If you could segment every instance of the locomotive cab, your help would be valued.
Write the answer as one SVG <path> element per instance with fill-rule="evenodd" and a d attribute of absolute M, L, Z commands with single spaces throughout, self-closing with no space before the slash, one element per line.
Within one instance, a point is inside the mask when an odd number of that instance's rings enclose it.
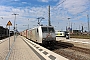
<path fill-rule="evenodd" d="M 50 26 L 46 27 L 42 27 L 42 43 L 45 44 L 54 44 L 52 43 L 56 41 L 56 39 L 54 27 Z"/>

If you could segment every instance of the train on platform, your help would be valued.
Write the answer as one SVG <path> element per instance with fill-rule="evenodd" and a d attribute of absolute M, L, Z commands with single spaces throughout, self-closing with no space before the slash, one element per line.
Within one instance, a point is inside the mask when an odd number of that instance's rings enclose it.
<path fill-rule="evenodd" d="M 56 42 L 56 38 L 55 31 L 53 26 L 38 26 L 29 30 L 25 30 L 21 32 L 20 31 L 20 35 L 21 35 L 31 40 L 40 44 L 44 44 L 42 45 L 48 44 L 52 44 Z"/>
<path fill-rule="evenodd" d="M 4 26 L 0 26 L 0 40 L 5 38 L 9 37 L 9 29 L 7 28 L 2 27 Z M 15 33 L 13 31 L 10 31 L 10 36 L 11 36 Z"/>
<path fill-rule="evenodd" d="M 65 32 L 57 31 L 55 32 L 56 36 L 57 37 L 65 37 Z"/>
<path fill-rule="evenodd" d="M 56 31 L 55 33 L 57 38 L 58 37 L 65 37 L 70 34 L 68 33 L 70 32 L 65 31 Z"/>
<path fill-rule="evenodd" d="M 7 30 L 8 32 L 9 30 L 8 29 L 3 27 L 4 26 L 0 26 L 0 39 L 2 39 L 8 36 Z"/>

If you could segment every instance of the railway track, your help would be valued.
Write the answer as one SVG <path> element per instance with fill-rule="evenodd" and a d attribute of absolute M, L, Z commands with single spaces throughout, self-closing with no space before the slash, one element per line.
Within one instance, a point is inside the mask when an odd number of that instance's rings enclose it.
<path fill-rule="evenodd" d="M 65 57 L 70 60 L 90 60 L 90 49 L 88 49 L 77 47 L 70 43 L 60 42 L 61 41 L 57 42 L 55 46 L 53 47 L 47 48 L 58 54 L 63 56 L 64 57 Z"/>

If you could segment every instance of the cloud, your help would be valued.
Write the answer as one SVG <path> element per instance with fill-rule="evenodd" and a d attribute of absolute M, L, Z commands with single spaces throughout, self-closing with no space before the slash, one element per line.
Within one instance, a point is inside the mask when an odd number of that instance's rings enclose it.
<path fill-rule="evenodd" d="M 78 25 L 82 26 L 80 25 L 81 23 L 80 23 L 82 21 L 82 23 L 84 24 L 84 23 L 87 23 L 87 17 L 86 16 L 87 16 L 87 13 L 90 13 L 89 9 L 90 9 L 90 6 L 89 6 L 90 1 L 89 0 L 83 0 L 83 1 L 82 0 L 65 0 L 63 1 L 63 4 L 61 0 L 60 1 L 59 3 L 58 2 L 56 6 L 51 6 L 51 21 L 54 26 L 56 25 L 58 27 L 58 25 L 59 25 L 59 28 L 58 29 L 61 29 L 62 28 L 62 25 L 64 27 L 64 30 L 65 30 L 65 26 L 69 26 L 67 24 L 68 23 L 68 17 L 72 19 L 70 19 L 70 22 L 72 22 L 73 24 L 76 23 L 76 26 L 75 27 L 78 27 Z M 60 24 L 57 23 L 60 22 Z M 86 24 L 85 26 L 87 26 Z M 89 8 L 89 9 L 88 8 Z M 88 11 L 88 12 L 87 11 Z M 57 29 L 57 28 L 56 29 Z"/>
<path fill-rule="evenodd" d="M 37 0 L 40 2 L 49 2 L 49 0 Z"/>
<path fill-rule="evenodd" d="M 87 2 L 89 2 L 89 0 L 82 0 L 84 1 L 80 0 L 66 0 L 63 4 L 63 8 L 66 9 L 68 9 L 66 10 L 72 14 L 76 14 L 82 12 L 87 9 Z"/>
<path fill-rule="evenodd" d="M 52 1 L 56 2 L 57 1 L 59 0 L 38 0 L 36 1 L 43 2 L 47 2 L 45 3 Z"/>
<path fill-rule="evenodd" d="M 19 0 L 13 0 L 16 1 L 21 1 Z"/>
<path fill-rule="evenodd" d="M 83 13 L 86 14 L 88 10 L 89 11 L 88 7 L 89 9 L 90 7 L 89 5 L 90 1 L 88 0 L 82 0 L 84 1 L 80 0 L 63 0 L 65 1 L 60 1 L 60 2 L 56 4 L 58 5 L 51 8 L 51 9 L 53 13 L 52 15 L 58 14 L 55 16 L 62 17 L 60 18 L 64 20 L 65 18 L 66 21 L 68 17 L 72 18 L 73 21 L 76 17 L 77 18 L 79 17 L 77 15 L 81 16 L 82 19 L 83 17 Z M 63 3 L 62 4 L 62 2 L 63 2 Z M 55 11 L 54 12 L 54 10 L 55 10 Z M 57 12 L 58 12 L 58 13 L 57 14 Z M 54 18 L 55 18 L 55 17 L 54 16 Z M 78 20 L 79 20 L 79 19 L 78 18 Z M 64 19 L 63 19 L 63 18 L 64 18 Z"/>
<path fill-rule="evenodd" d="M 24 28 L 23 25 L 25 25 L 30 24 L 30 28 L 35 27 L 33 26 L 37 25 L 37 18 L 40 17 L 44 17 L 45 18 L 44 21 L 48 20 L 47 19 L 47 15 L 48 15 L 47 11 L 48 11 L 47 7 L 42 7 L 44 6 L 40 7 L 31 7 L 29 8 L 25 7 L 27 8 L 20 7 L 16 8 L 8 6 L 0 6 L 1 10 L 0 8 L 0 17 L 4 17 L 2 18 L 4 19 L 0 20 L 0 24 L 4 26 L 5 27 L 7 22 L 10 20 L 12 23 L 12 27 L 14 22 L 15 16 L 11 14 L 15 13 L 20 15 L 17 15 L 16 18 L 16 23 L 18 26 L 18 30 L 19 28 L 20 30 L 21 31 L 23 29 L 24 30 L 28 28 L 24 26 Z M 21 27 L 22 27 L 22 29 L 20 29 Z M 29 22 L 28 20 L 29 18 Z M 42 21 L 41 23 L 43 23 Z M 13 30 L 13 27 L 12 28 Z M 21 25 L 22 25 L 22 26 L 21 26 Z"/>
<path fill-rule="evenodd" d="M 25 25 L 29 25 L 27 24 L 31 25 L 29 27 L 31 28 L 37 25 L 37 19 L 38 17 L 42 17 L 46 18 L 42 20 L 41 23 L 42 24 L 47 25 L 48 23 L 48 6 L 41 6 L 37 7 L 39 6 L 33 7 L 35 6 L 31 7 L 30 6 L 26 7 L 19 7 L 15 8 L 10 6 L 0 6 L 1 10 L 0 8 L 0 17 L 3 17 L 3 19 L 0 19 L 0 24 L 4 26 L 5 26 L 8 21 L 10 20 L 12 23 L 13 24 L 14 22 L 15 16 L 11 15 L 14 13 L 20 14 L 16 16 L 16 22 L 19 30 L 20 31 L 24 30 L 28 28 L 27 26 L 22 26 Z M 69 17 L 71 18 L 70 21 L 71 22 L 78 24 L 76 25 L 80 24 L 79 21 L 82 20 L 82 21 L 84 20 L 80 18 L 86 18 L 86 13 L 81 14 L 79 13 L 84 11 L 88 8 L 87 4 L 88 0 L 82 0 L 84 1 L 80 0 L 66 0 L 65 2 L 60 5 L 57 5 L 61 3 L 61 0 L 59 3 L 58 2 L 56 6 L 51 6 L 50 9 L 51 16 L 50 20 L 51 18 L 51 24 L 54 26 L 58 26 L 56 27 L 55 28 L 59 30 L 60 29 L 61 31 L 61 29 L 65 30 L 66 26 L 67 26 L 68 20 L 67 18 Z M 40 0 L 38 0 L 44 2 L 48 2 L 52 0 Z M 13 29 L 13 25 L 12 27 L 11 29 Z M 57 1 L 55 0 L 53 0 L 53 1 Z M 22 2 L 25 3 L 27 2 Z M 73 17 L 74 15 L 74 18 L 71 17 Z M 74 20 L 76 21 L 71 21 Z M 29 18 L 29 22 L 28 20 Z M 59 28 L 57 27 L 59 26 Z"/>
<path fill-rule="evenodd" d="M 22 2 L 22 4 L 27 4 L 27 2 Z"/>

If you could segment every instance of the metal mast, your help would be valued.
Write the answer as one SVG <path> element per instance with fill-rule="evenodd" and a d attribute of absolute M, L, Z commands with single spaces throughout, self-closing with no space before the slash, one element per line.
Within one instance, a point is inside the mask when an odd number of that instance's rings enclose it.
<path fill-rule="evenodd" d="M 89 15 L 87 15 L 88 23 L 88 33 L 89 31 Z"/>
<path fill-rule="evenodd" d="M 51 26 L 50 15 L 50 4 L 49 7 L 49 12 L 48 19 L 49 17 L 48 21 L 48 25 Z"/>

